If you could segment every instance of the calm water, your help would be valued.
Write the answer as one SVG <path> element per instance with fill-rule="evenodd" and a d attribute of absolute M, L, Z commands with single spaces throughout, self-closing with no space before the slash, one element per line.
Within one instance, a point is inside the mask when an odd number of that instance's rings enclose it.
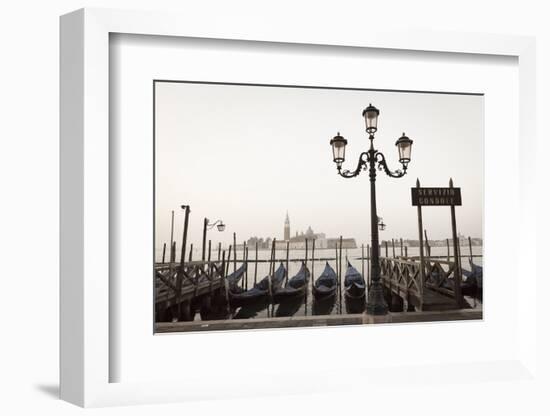
<path fill-rule="evenodd" d="M 361 259 L 361 248 L 342 250 L 342 260 L 341 278 L 342 290 L 341 299 L 337 296 L 330 301 L 321 303 L 315 302 L 311 294 L 311 279 L 308 285 L 307 302 L 302 298 L 276 305 L 268 305 L 262 302 L 255 305 L 246 306 L 232 311 L 232 319 L 241 319 L 262 318 L 274 316 L 295 316 L 355 313 L 361 305 L 347 305 L 344 296 L 343 283 L 347 265 L 346 258 L 360 273 L 364 270 L 365 279 L 367 278 L 369 261 Z M 327 260 L 337 273 L 335 258 L 336 253 L 334 249 L 315 249 L 315 262 L 311 258 L 311 249 L 308 253 L 308 260 L 307 265 L 315 280 L 323 271 Z M 244 285 L 250 289 L 254 284 L 255 273 L 257 282 L 269 274 L 269 262 L 257 263 L 257 270 L 254 263 L 249 263 L 247 274 L 243 278 Z M 305 255 L 305 250 L 290 250 L 289 255 L 289 277 L 294 276 L 299 270 Z M 441 260 L 446 260 L 447 252 L 447 247 L 431 247 L 432 256 L 446 256 Z M 286 250 L 276 250 L 276 259 L 286 265 Z M 258 251 L 258 259 L 268 260 L 271 254 L 269 250 Z M 408 247 L 408 256 L 419 256 L 419 251 L 418 247 Z M 462 266 L 465 271 L 470 269 L 469 261 L 466 256 L 462 261 Z M 243 254 L 242 249 L 237 255 L 237 268 L 242 264 Z M 481 255 L 483 247 L 472 247 L 473 255 Z M 460 251 L 463 256 L 469 255 L 469 248 L 463 246 Z M 199 259 L 201 255 L 201 250 L 194 250 L 193 259 Z M 255 254 L 253 250 L 249 250 L 249 260 L 255 260 Z M 478 257 L 473 260 L 478 265 L 483 266 L 482 258 Z M 480 302 L 468 299 L 473 306 L 480 307 Z M 222 319 L 227 317 L 212 316 L 205 319 Z M 202 320 L 200 315 L 197 311 L 194 320 Z M 400 248 L 396 247 L 395 252 L 396 256 L 400 256 Z M 213 259 L 217 259 L 217 250 L 211 254 Z M 233 261 L 229 267 L 229 273 L 233 272 Z M 387 253 L 392 257 L 392 250 L 390 246 Z M 382 248 L 380 255 L 385 256 L 385 249 Z"/>

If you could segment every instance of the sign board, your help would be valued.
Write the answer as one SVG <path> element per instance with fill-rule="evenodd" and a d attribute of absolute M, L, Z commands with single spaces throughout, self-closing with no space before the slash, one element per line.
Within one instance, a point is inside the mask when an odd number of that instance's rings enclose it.
<path fill-rule="evenodd" d="M 411 188 L 412 202 L 412 206 L 461 206 L 461 189 L 452 187 L 452 188 L 415 187 Z"/>

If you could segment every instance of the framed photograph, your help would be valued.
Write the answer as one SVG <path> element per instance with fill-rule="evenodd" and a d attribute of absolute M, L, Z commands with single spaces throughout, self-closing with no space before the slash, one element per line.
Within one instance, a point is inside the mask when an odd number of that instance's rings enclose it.
<path fill-rule="evenodd" d="M 61 17 L 61 251 L 61 397 L 82 407 L 280 394 L 321 393 L 359 389 L 383 390 L 406 371 L 410 378 L 401 388 L 411 384 L 532 379 L 535 367 L 536 323 L 526 318 L 535 302 L 536 269 L 525 243 L 533 238 L 534 219 L 528 215 L 534 182 L 524 171 L 532 164 L 525 149 L 537 145 L 531 117 L 535 114 L 534 41 L 529 38 L 464 34 L 364 33 L 364 29 L 327 37 L 324 31 L 245 26 L 235 35 L 230 26 L 202 27 L 189 16 L 87 9 Z M 231 384 L 223 377 L 209 377 L 212 371 L 232 376 Z M 342 381 L 335 384 L 320 382 L 328 377 Z"/>
<path fill-rule="evenodd" d="M 154 80 L 155 230 L 155 332 L 220 330 L 358 324 L 365 322 L 418 322 L 482 318 L 483 268 L 483 94 L 374 91 L 367 89 L 189 82 L 180 80 Z M 413 131 L 422 131 L 422 148 L 412 157 L 413 140 L 395 126 L 401 116 Z M 376 139 L 385 124 L 397 137 L 379 142 L 389 151 L 387 160 Z M 210 219 L 204 215 L 196 222 L 197 213 L 219 212 L 220 218 Z M 348 141 L 340 131 L 356 133 L 358 144 Z M 330 136 L 330 126 L 339 121 L 345 124 Z M 364 153 L 353 155 L 345 151 L 348 146 Z M 420 185 L 424 183 L 443 185 L 435 188 Z M 368 183 L 375 189 L 371 199 Z"/>

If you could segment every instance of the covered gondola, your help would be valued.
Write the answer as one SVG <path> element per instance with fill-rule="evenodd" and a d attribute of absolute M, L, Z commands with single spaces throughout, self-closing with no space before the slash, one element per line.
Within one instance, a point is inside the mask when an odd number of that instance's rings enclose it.
<path fill-rule="evenodd" d="M 226 277 L 226 280 L 230 289 L 236 289 L 240 281 L 244 275 L 246 270 L 246 263 L 243 263 L 240 267 Z"/>
<path fill-rule="evenodd" d="M 320 276 L 315 282 L 312 289 L 314 297 L 317 299 L 323 299 L 335 296 L 337 288 L 337 277 L 336 273 L 332 267 L 326 261 L 326 265 L 324 270 Z"/>
<path fill-rule="evenodd" d="M 275 317 L 287 317 L 295 315 L 300 309 L 304 304 L 304 299 L 300 297 L 289 297 L 281 300 L 279 304 L 275 313 Z"/>
<path fill-rule="evenodd" d="M 267 276 L 257 283 L 249 290 L 240 292 L 238 287 L 230 288 L 229 293 L 230 302 L 234 305 L 240 305 L 253 303 L 269 295 L 270 277 L 271 279 L 271 290 L 273 294 L 282 287 L 286 274 L 286 270 L 282 262 L 275 272 L 273 276 Z"/>
<path fill-rule="evenodd" d="M 304 297 L 310 277 L 310 272 L 304 262 L 302 262 L 302 266 L 296 275 L 289 279 L 286 285 L 275 290 L 274 293 L 276 302 L 280 302 L 287 299 Z"/>
<path fill-rule="evenodd" d="M 346 298 L 353 299 L 359 299 L 365 297 L 365 291 L 366 285 L 363 276 L 353 267 L 348 260 L 348 266 L 346 272 L 344 281 L 345 293 Z"/>
<path fill-rule="evenodd" d="M 482 300 L 482 286 L 483 268 L 477 265 L 470 261 L 471 271 L 462 271 L 465 278 L 462 283 L 462 292 L 464 295 L 471 296 Z"/>

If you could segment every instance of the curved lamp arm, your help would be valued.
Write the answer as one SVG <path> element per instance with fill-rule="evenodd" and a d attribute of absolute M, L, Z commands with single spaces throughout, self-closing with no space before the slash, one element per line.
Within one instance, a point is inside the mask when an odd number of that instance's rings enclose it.
<path fill-rule="evenodd" d="M 403 177 L 406 173 L 407 169 L 407 165 L 403 163 L 402 166 L 403 166 L 403 170 L 397 169 L 399 170 L 391 171 L 388 167 L 385 158 L 385 156 L 380 152 L 376 152 L 375 155 L 375 160 L 377 161 L 379 170 L 384 170 L 387 175 L 394 178 L 398 178 Z"/>
<path fill-rule="evenodd" d="M 338 174 L 343 177 L 346 178 L 351 178 L 356 177 L 369 161 L 369 154 L 368 152 L 364 152 L 360 154 L 358 164 L 356 169 L 352 172 L 348 170 L 344 170 L 344 171 L 341 170 L 341 166 L 338 166 Z"/>
<path fill-rule="evenodd" d="M 212 228 L 218 224 L 224 223 L 223 222 L 222 220 L 218 220 L 213 223 L 208 222 L 207 229 L 208 230 L 212 229 Z"/>

